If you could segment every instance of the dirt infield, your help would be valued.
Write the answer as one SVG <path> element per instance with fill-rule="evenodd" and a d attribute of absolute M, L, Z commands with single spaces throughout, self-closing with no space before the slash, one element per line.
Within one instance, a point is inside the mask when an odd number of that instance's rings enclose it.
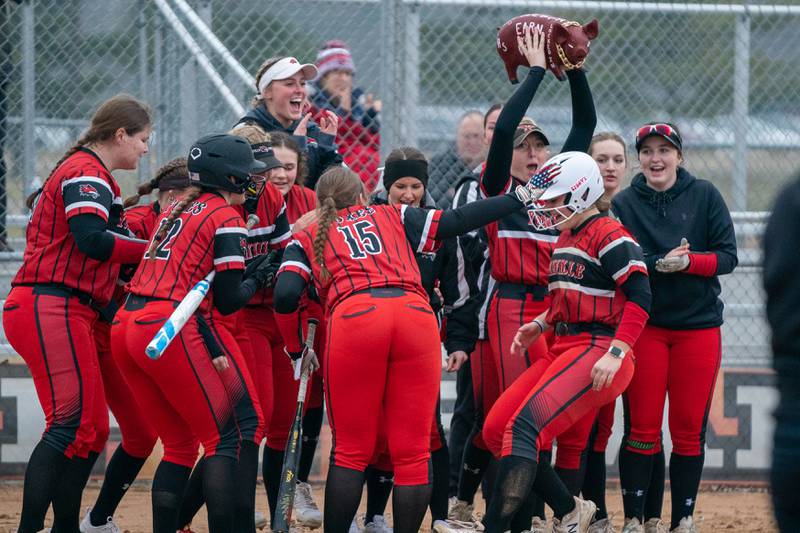
<path fill-rule="evenodd" d="M 768 494 L 764 490 L 721 489 L 712 491 L 705 490 L 699 495 L 696 516 L 699 521 L 699 530 L 705 532 L 767 533 L 778 531 L 773 518 Z M 137 483 L 128 493 L 122 503 L 116 517 L 117 524 L 127 533 L 144 533 L 150 530 L 151 516 L 148 485 Z M 22 485 L 19 481 L 0 483 L 0 533 L 15 533 L 19 518 L 22 495 Z M 622 525 L 621 500 L 618 490 L 608 490 L 608 501 L 611 511 L 616 513 L 613 520 L 619 529 Z M 83 506 L 90 506 L 96 497 L 99 487 L 99 481 L 92 481 L 84 495 Z M 201 511 L 201 515 L 191 528 L 196 533 L 207 532 L 205 514 Z M 262 488 L 258 495 L 258 510 L 266 511 L 266 500 Z M 323 487 L 316 483 L 315 488 L 318 503 L 322 504 Z M 666 519 L 669 512 L 669 496 L 668 490 L 664 506 Z M 431 523 L 426 518 L 424 532 Z M 46 523 L 51 524 L 51 515 Z M 365 498 L 362 498 L 362 512 Z"/>

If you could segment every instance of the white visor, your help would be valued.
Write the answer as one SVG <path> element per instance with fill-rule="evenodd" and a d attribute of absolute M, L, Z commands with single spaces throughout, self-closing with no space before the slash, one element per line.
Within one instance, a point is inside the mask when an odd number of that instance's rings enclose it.
<path fill-rule="evenodd" d="M 259 82 L 258 88 L 260 93 L 273 81 L 286 79 L 292 77 L 298 72 L 302 70 L 304 76 L 306 80 L 313 80 L 317 75 L 317 68 L 312 64 L 303 64 L 293 57 L 285 57 L 273 64 L 262 76 Z"/>

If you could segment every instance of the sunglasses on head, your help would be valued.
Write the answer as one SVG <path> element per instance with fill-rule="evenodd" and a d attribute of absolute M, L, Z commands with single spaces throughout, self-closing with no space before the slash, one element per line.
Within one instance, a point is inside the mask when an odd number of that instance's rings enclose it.
<path fill-rule="evenodd" d="M 649 135 L 656 134 L 674 138 L 679 137 L 675 129 L 667 123 L 659 123 L 657 124 L 651 124 L 643 126 L 637 131 L 637 142 L 642 140 L 645 137 Z"/>

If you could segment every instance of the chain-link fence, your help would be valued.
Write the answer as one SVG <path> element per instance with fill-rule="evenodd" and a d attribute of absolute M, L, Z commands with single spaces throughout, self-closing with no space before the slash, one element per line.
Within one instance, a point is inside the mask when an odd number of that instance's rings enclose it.
<path fill-rule="evenodd" d="M 768 344 L 758 263 L 764 216 L 777 190 L 800 168 L 800 110 L 796 104 L 800 85 L 800 7 L 744 4 L 543 1 L 533 4 L 516 0 L 261 0 L 0 0 L 0 214 L 0 297 L 5 295 L 24 248 L 25 195 L 34 190 L 80 133 L 95 107 L 105 98 L 123 91 L 146 100 L 155 111 L 154 145 L 138 171 L 117 176 L 125 193 L 132 193 L 136 182 L 150 176 L 159 164 L 186 152 L 191 142 L 201 134 L 228 130 L 250 105 L 256 68 L 269 56 L 291 55 L 312 62 L 324 42 L 337 38 L 348 45 L 356 66 L 355 85 L 382 101 L 380 142 L 372 135 L 367 148 L 385 155 L 392 146 L 413 145 L 432 155 L 450 153 L 457 162 L 456 132 L 460 118 L 469 109 L 484 111 L 493 103 L 505 101 L 513 90 L 495 50 L 496 28 L 512 17 L 528 11 L 538 11 L 584 22 L 597 17 L 601 29 L 586 65 L 599 116 L 598 130 L 613 130 L 630 140 L 636 127 L 649 120 L 670 120 L 682 127 L 687 167 L 696 175 L 710 180 L 721 190 L 736 218 L 741 266 L 723 281 L 727 320 L 723 330 L 725 366 L 768 366 Z M 542 126 L 557 149 L 570 129 L 569 87 L 548 75 L 530 113 Z M 347 151 L 345 159 L 360 157 Z"/>

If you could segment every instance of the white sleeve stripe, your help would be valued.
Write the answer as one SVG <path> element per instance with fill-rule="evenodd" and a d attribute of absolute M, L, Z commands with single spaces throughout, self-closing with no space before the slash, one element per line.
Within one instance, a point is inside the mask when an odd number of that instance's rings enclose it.
<path fill-rule="evenodd" d="M 75 183 L 89 182 L 98 184 L 104 187 L 113 197 L 113 193 L 110 186 L 108 182 L 100 178 L 91 176 L 80 176 L 78 177 L 72 178 L 64 180 L 61 185 L 62 187 L 62 191 L 68 186 Z"/>
<path fill-rule="evenodd" d="M 559 235 L 550 235 L 529 231 L 507 230 L 498 230 L 498 238 L 508 238 L 527 239 L 545 242 L 554 243 L 558 241 Z"/>
<path fill-rule="evenodd" d="M 279 270 L 283 270 L 287 267 L 295 267 L 300 269 L 312 275 L 312 270 L 305 264 L 299 261 L 284 261 L 281 266 Z"/>
<path fill-rule="evenodd" d="M 276 226 L 274 224 L 266 227 L 251 228 L 248 232 L 248 237 L 254 237 L 263 235 L 267 235 L 273 232 Z"/>
<path fill-rule="evenodd" d="M 221 264 L 235 262 L 239 262 L 244 263 L 244 256 L 240 255 L 233 255 L 231 256 L 226 256 L 214 259 L 213 264 L 216 266 Z"/>
<path fill-rule="evenodd" d="M 247 237 L 247 231 L 245 228 L 235 227 L 223 227 L 219 228 L 215 231 L 215 235 L 234 234 L 238 234 Z"/>
<path fill-rule="evenodd" d="M 588 287 L 581 285 L 577 283 L 561 281 L 557 281 L 549 283 L 548 288 L 551 292 L 556 289 L 569 290 L 573 290 L 592 296 L 597 296 L 614 297 L 616 291 L 612 290 L 607 290 Z"/>
<path fill-rule="evenodd" d="M 563 254 L 574 255 L 579 257 L 594 264 L 599 265 L 602 263 L 599 260 L 589 255 L 584 251 L 577 248 L 571 247 L 566 247 L 562 248 L 556 248 L 553 252 L 553 257 L 557 254 Z"/>
<path fill-rule="evenodd" d="M 107 209 L 101 204 L 96 202 L 90 201 L 85 201 L 83 202 L 74 202 L 67 205 L 65 209 L 65 213 L 69 213 L 71 210 L 83 208 L 91 208 L 96 209 L 104 213 L 107 218 L 109 214 Z"/>
<path fill-rule="evenodd" d="M 274 238 L 270 239 L 269 243 L 275 244 L 273 243 L 279 243 L 287 240 L 291 238 L 292 235 L 291 230 L 284 233 L 284 234 Z"/>
<path fill-rule="evenodd" d="M 615 281 L 626 274 L 630 270 L 634 267 L 638 266 L 646 271 L 647 269 L 646 265 L 644 262 L 636 260 L 631 260 L 628 264 L 613 274 L 612 277 Z"/>
<path fill-rule="evenodd" d="M 122 205 L 123 203 L 122 198 L 118 196 L 113 199 L 112 203 L 116 205 Z"/>
<path fill-rule="evenodd" d="M 431 208 L 426 215 L 425 225 L 424 225 L 417 251 L 417 252 L 422 253 L 428 240 L 428 236 L 432 224 L 432 220 L 436 211 Z"/>
<path fill-rule="evenodd" d="M 638 248 L 639 247 L 635 240 L 627 236 L 623 236 L 616 239 L 605 246 L 598 251 L 598 256 L 601 257 L 612 249 L 619 245 L 623 244 L 627 242 L 632 244 Z"/>

